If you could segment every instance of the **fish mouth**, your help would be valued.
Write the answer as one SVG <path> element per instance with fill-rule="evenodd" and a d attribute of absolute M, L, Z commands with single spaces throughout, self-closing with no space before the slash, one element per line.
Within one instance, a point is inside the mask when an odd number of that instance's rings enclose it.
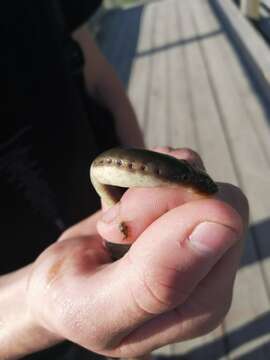
<path fill-rule="evenodd" d="M 125 187 L 123 187 L 112 185 L 107 185 L 103 184 L 106 190 L 106 191 L 115 202 L 115 203 L 119 202 L 122 197 L 124 194 L 129 188 Z"/>

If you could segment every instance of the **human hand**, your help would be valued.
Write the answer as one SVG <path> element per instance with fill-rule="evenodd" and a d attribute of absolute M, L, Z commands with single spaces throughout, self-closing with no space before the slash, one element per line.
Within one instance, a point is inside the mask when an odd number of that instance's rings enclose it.
<path fill-rule="evenodd" d="M 196 195 L 188 194 L 185 189 L 154 188 L 150 189 L 131 189 L 126 192 L 120 203 L 110 210 L 98 224 L 99 234 L 111 242 L 122 242 L 134 243 L 128 253 L 117 262 L 111 263 L 109 254 L 103 246 L 100 236 L 94 233 L 90 225 L 91 217 L 63 234 L 61 241 L 52 246 L 40 256 L 34 265 L 28 288 L 28 296 L 30 309 L 38 324 L 59 338 L 66 338 L 89 349 L 109 356 L 120 357 L 138 356 L 169 343 L 186 340 L 206 333 L 218 325 L 226 313 L 230 305 L 234 280 L 242 249 L 243 237 L 248 221 L 248 209 L 247 202 L 239 189 L 227 184 L 219 184 L 220 190 L 215 198 L 200 198 Z M 171 155 L 188 160 L 202 166 L 201 161 L 197 154 L 187 150 L 170 151 Z M 123 221 L 129 224 L 130 236 L 124 241 L 118 226 Z"/>

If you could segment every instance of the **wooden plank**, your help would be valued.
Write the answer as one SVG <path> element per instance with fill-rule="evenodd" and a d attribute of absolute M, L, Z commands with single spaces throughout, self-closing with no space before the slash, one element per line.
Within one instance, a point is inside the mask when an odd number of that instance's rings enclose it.
<path fill-rule="evenodd" d="M 270 0 L 262 0 L 261 3 L 262 4 L 264 4 L 270 8 Z"/>
<path fill-rule="evenodd" d="M 230 67 L 234 78 L 238 85 L 238 91 L 242 101 L 243 106 L 245 107 L 249 115 L 247 119 L 250 121 L 250 126 L 253 127 L 253 131 L 264 155 L 265 161 L 260 169 L 260 176 L 265 177 L 266 184 L 264 190 L 269 192 L 270 188 L 269 182 L 266 178 L 269 176 L 270 156 L 270 126 L 270 104 L 264 96 L 258 100 L 257 93 L 260 95 L 258 86 L 252 82 L 251 84 L 242 68 L 242 74 L 239 76 L 241 65 L 235 61 L 230 63 Z M 263 191 L 262 191 L 259 198 L 256 193 L 252 200 L 251 206 L 254 211 L 252 211 L 253 219 L 253 235 L 256 241 L 259 257 L 262 261 L 262 274 L 266 283 L 268 297 L 270 297 L 270 244 L 268 240 L 269 238 L 270 227 L 269 214 L 269 201 L 266 200 Z M 228 47 L 223 47 L 224 55 L 229 58 L 228 53 Z M 268 48 L 268 58 L 270 55 L 270 51 Z M 252 89 L 252 83 L 254 88 Z M 256 185 L 261 186 L 258 183 Z"/>
<path fill-rule="evenodd" d="M 216 0 L 215 4 L 225 15 L 233 29 L 246 49 L 251 60 L 255 65 L 260 74 L 262 81 L 269 85 L 270 79 L 270 68 L 269 49 L 266 43 L 262 37 L 258 33 L 241 14 L 236 6 L 233 1 L 229 0 Z"/>
<path fill-rule="evenodd" d="M 179 15 L 178 22 L 181 26 L 183 36 L 186 41 L 184 48 L 184 53 L 186 61 L 186 66 L 185 71 L 188 75 L 191 86 L 190 97 L 190 102 L 192 103 L 194 120 L 196 124 L 198 137 L 198 141 L 200 145 L 199 150 L 203 157 L 207 167 L 217 178 L 237 183 L 226 141 L 224 135 L 218 110 L 215 103 L 205 64 L 200 42 L 209 36 L 221 36 L 219 32 L 219 27 L 210 33 L 200 34 L 194 26 L 193 14 L 191 13 L 190 4 L 184 1 L 178 1 L 174 3 L 177 5 L 176 13 Z M 188 354 L 188 358 L 194 360 L 204 358 L 218 358 L 226 359 L 224 342 L 222 338 L 224 336 L 222 325 L 219 328 L 207 335 L 198 339 L 176 345 L 174 349 L 175 353 Z M 219 159 L 223 159 L 222 163 Z"/>
<path fill-rule="evenodd" d="M 115 69 L 119 78 L 122 80 L 123 84 L 127 87 L 131 70 L 132 63 L 137 49 L 138 38 L 141 25 L 141 17 L 143 10 L 143 6 L 138 6 L 136 7 L 132 7 L 125 10 L 121 9 L 116 9 L 108 11 L 101 20 L 101 30 L 97 37 L 97 41 L 99 42 L 102 52 Z"/>
<path fill-rule="evenodd" d="M 243 15 L 255 20 L 259 19 L 260 13 L 259 15 L 259 10 L 260 0 L 241 0 L 241 10 Z"/>
<path fill-rule="evenodd" d="M 128 87 L 128 93 L 130 97 L 132 103 L 136 112 L 139 123 L 144 132 L 146 127 L 146 118 L 148 115 L 148 107 L 149 87 L 151 80 L 151 73 L 152 65 L 151 56 L 140 56 L 140 54 L 146 51 L 150 51 L 152 47 L 153 28 L 154 18 L 154 8 L 152 4 L 148 4 L 150 5 L 145 6 L 142 16 L 140 32 L 136 54 L 131 71 L 130 80 Z"/>
<path fill-rule="evenodd" d="M 235 79 L 235 81 L 239 86 L 237 87 L 238 91 L 243 103 L 247 110 L 250 115 L 251 123 L 261 145 L 269 164 L 270 164 L 270 126 L 269 128 L 270 120 L 270 104 L 259 89 L 258 84 L 256 84 L 256 80 L 252 78 L 252 76 L 243 66 L 240 61 L 235 61 L 235 58 L 230 56 L 231 52 L 227 46 L 222 49 L 226 57 L 230 67 L 232 74 Z M 268 55 L 270 58 L 270 50 L 268 50 Z M 244 53 L 241 57 L 245 57 Z M 257 93 L 260 95 L 258 99 Z"/>
<path fill-rule="evenodd" d="M 269 21 L 270 7 L 270 2 L 269 0 L 266 2 L 261 2 L 260 11 L 260 17 L 259 21 L 256 22 L 256 25 L 258 29 L 266 40 L 267 41 L 269 41 L 270 39 L 270 25 Z"/>
<path fill-rule="evenodd" d="M 263 344 L 269 340 L 269 333 L 262 333 L 261 322 L 255 319 L 268 319 L 267 314 L 269 303 L 265 281 L 269 281 L 269 259 L 265 259 L 260 268 L 255 248 L 254 233 L 257 238 L 260 252 L 269 256 L 270 252 L 266 236 L 269 232 L 266 219 L 269 215 L 269 176 L 268 141 L 267 115 L 257 99 L 233 50 L 226 38 L 218 33 L 219 25 L 205 0 L 165 0 L 146 10 L 143 20 L 137 60 L 134 65 L 130 86 L 130 93 L 134 91 L 135 107 L 141 111 L 141 119 L 149 118 L 148 136 L 151 141 L 156 141 L 155 133 L 165 131 L 167 139 L 175 144 L 183 137 L 189 147 L 192 142 L 197 146 L 197 141 L 192 127 L 188 129 L 192 115 L 196 125 L 200 150 L 206 159 L 208 167 L 219 173 L 220 178 L 224 179 L 224 173 L 235 183 L 239 181 L 252 200 L 252 218 L 260 221 L 249 235 L 242 267 L 237 277 L 232 308 L 226 319 L 227 343 L 230 359 L 239 359 L 251 352 L 256 353 L 256 360 L 269 359 L 269 350 L 263 348 Z M 158 351 L 158 354 L 185 354 L 190 359 L 220 359 L 224 356 L 223 328 L 203 338 L 166 347 Z M 166 121 L 164 108 L 170 111 L 170 131 L 166 133 Z M 164 84 L 166 88 L 156 95 L 156 88 Z M 181 9 L 179 18 L 172 4 L 177 5 Z M 162 22 L 162 26 L 159 31 L 152 39 L 153 33 Z M 162 5 L 162 16 L 156 7 Z M 178 117 L 179 108 L 182 116 Z M 147 95 L 152 91 L 148 101 Z M 215 157 L 216 150 L 220 154 Z M 219 164 L 216 159 L 222 159 Z M 158 137 L 157 141 L 163 140 Z M 222 169 L 223 163 L 226 168 Z"/>
<path fill-rule="evenodd" d="M 269 212 L 269 199 L 265 197 L 270 184 L 264 178 L 268 173 L 268 166 L 260 144 L 250 123 L 248 111 L 242 103 L 242 99 L 237 89 L 239 85 L 228 67 L 227 58 L 230 51 L 231 57 L 236 59 L 233 50 L 225 39 L 218 39 L 213 38 L 203 43 L 203 46 L 211 74 L 213 83 L 216 90 L 218 103 L 221 109 L 226 132 L 231 145 L 234 160 L 238 170 L 238 176 L 241 184 L 251 201 L 252 207 L 252 211 L 254 218 L 259 218 Z M 238 274 L 235 288 L 233 305 L 230 312 L 225 321 L 226 329 L 228 332 L 228 344 L 234 351 L 241 345 L 241 352 L 245 353 L 245 339 L 249 335 L 242 331 L 229 333 L 250 321 L 254 323 L 255 330 L 257 325 L 254 321 L 259 315 L 265 313 L 269 308 L 269 300 L 259 264 L 255 262 L 256 256 L 253 239 L 249 238 L 247 244 L 250 248 L 249 251 L 254 256 L 253 265 L 246 266 L 241 269 Z M 198 27 L 202 33 L 214 28 L 217 23 L 206 1 L 199 1 L 205 16 L 202 16 L 202 12 L 198 12 L 198 6 L 193 6 L 193 10 L 196 17 L 196 22 Z M 266 359 L 270 357 L 263 351 L 259 349 L 255 359 Z M 225 55 L 223 51 L 224 47 L 228 47 Z"/>
<path fill-rule="evenodd" d="M 101 29 L 100 33 L 98 33 L 97 37 L 97 41 L 99 45 L 102 52 L 109 62 L 109 63 L 113 65 L 118 74 L 119 72 L 118 65 L 115 59 L 119 50 L 119 44 L 122 40 L 122 34 L 121 29 L 119 25 L 119 18 L 120 10 L 110 10 L 101 18 Z"/>
<path fill-rule="evenodd" d="M 225 128 L 233 153 L 238 172 L 240 183 L 245 188 L 248 193 L 254 221 L 261 221 L 267 218 L 270 212 L 270 199 L 264 196 L 269 190 L 270 169 L 266 155 L 261 143 L 261 139 L 257 136 L 253 126 L 254 121 L 249 110 L 245 105 L 244 97 L 242 95 L 244 91 L 240 86 L 228 65 L 227 57 L 230 52 L 231 60 L 237 64 L 237 58 L 229 42 L 222 38 L 218 41 L 213 38 L 203 43 L 208 61 L 212 74 L 213 83 L 217 92 L 219 103 L 223 113 Z M 203 28 L 207 28 L 216 26 L 216 20 L 212 14 L 207 24 L 204 17 L 197 23 Z M 211 11 L 204 0 L 203 2 L 205 11 L 209 14 Z M 261 115 L 258 112 L 256 119 Z M 227 48 L 226 53 L 223 53 L 225 48 Z M 249 91 L 254 91 L 251 87 Z M 224 69 L 228 70 L 225 73 Z"/>
<path fill-rule="evenodd" d="M 194 48 L 196 41 L 193 43 L 194 36 L 193 32 L 192 23 L 189 27 L 188 3 L 183 1 L 175 0 L 167 2 L 168 10 L 168 49 L 169 69 L 168 73 L 169 79 L 170 89 L 168 94 L 170 103 L 170 110 L 171 132 L 170 134 L 171 138 L 170 142 L 173 146 L 177 146 L 180 142 L 182 146 L 190 147 L 194 149 L 198 150 L 198 143 L 196 135 L 196 129 L 195 120 L 196 112 L 192 94 L 198 85 L 192 81 L 194 80 L 190 73 L 190 56 L 195 56 L 194 52 L 188 50 Z M 213 340 L 219 336 L 222 337 L 223 333 L 221 327 L 210 334 L 206 336 L 196 339 L 179 343 L 173 345 L 173 353 L 178 356 L 181 355 L 187 355 L 190 360 L 202 359 L 202 355 L 209 358 L 214 357 L 218 354 L 223 357 L 224 351 L 222 340 L 210 345 Z M 207 81 L 204 85 L 208 86 Z"/>
<path fill-rule="evenodd" d="M 166 0 L 161 2 L 153 3 L 154 13 L 153 45 L 153 46 L 149 54 L 152 58 L 152 70 L 151 82 L 149 88 L 149 107 L 146 132 L 146 142 L 150 147 L 164 145 L 168 145 L 168 137 L 167 116 L 168 112 L 167 91 L 168 84 L 167 79 L 166 51 L 163 50 L 166 45 L 166 26 L 167 18 L 166 14 L 167 10 L 167 4 Z"/>
<path fill-rule="evenodd" d="M 154 352 L 153 350 L 154 360 L 157 357 L 161 356 L 162 357 L 166 357 L 170 358 L 173 354 L 173 345 L 169 345 L 165 346 L 161 348 L 157 349 Z"/>
<path fill-rule="evenodd" d="M 186 62 L 186 67 L 185 71 L 188 75 L 191 86 L 190 99 L 193 109 L 193 114 L 197 136 L 197 140 L 199 144 L 199 150 L 205 162 L 207 170 L 216 180 L 225 181 L 237 184 L 237 181 L 227 141 L 224 134 L 221 116 L 215 100 L 215 96 L 209 75 L 207 65 L 201 43 L 212 37 L 218 38 L 223 35 L 218 24 L 207 33 L 201 34 L 194 25 L 193 15 L 189 3 L 180 0 L 178 3 L 179 24 L 181 25 L 184 36 L 187 41 L 184 47 Z"/>
<path fill-rule="evenodd" d="M 197 150 L 198 146 L 196 139 L 194 119 L 192 109 L 192 104 L 190 100 L 190 95 L 192 90 L 192 86 L 186 70 L 186 60 L 184 50 L 185 38 L 181 27 L 177 10 L 177 1 L 173 0 L 168 2 L 167 3 L 167 7 L 168 25 L 167 29 L 168 33 L 167 38 L 167 53 L 168 69 L 167 74 L 169 86 L 167 96 L 169 104 L 168 118 L 169 124 L 169 144 L 173 147 L 188 147 Z"/>
<path fill-rule="evenodd" d="M 142 6 L 134 6 L 123 9 L 119 11 L 119 15 L 118 28 L 122 35 L 122 37 L 118 43 L 115 44 L 118 50 L 115 59 L 115 63 L 120 71 L 119 72 L 119 77 L 127 88 L 130 79 L 130 75 L 133 62 L 135 55 L 136 55 L 140 32 L 142 18 L 144 7 Z"/>
<path fill-rule="evenodd" d="M 270 0 L 261 0 L 260 4 L 262 8 L 262 6 L 264 6 L 268 8 L 269 10 L 270 8 Z"/>
<path fill-rule="evenodd" d="M 162 100 L 165 99 L 163 90 L 156 101 L 155 92 L 156 86 L 162 86 L 165 79 L 166 72 L 164 71 L 166 65 L 164 55 L 152 55 L 159 46 L 163 46 L 166 41 L 166 32 L 160 32 L 153 37 L 154 32 L 159 20 L 157 18 L 158 14 L 157 7 L 158 4 L 150 4 L 145 9 L 143 18 L 136 59 L 133 66 L 129 88 L 129 94 L 139 119 L 140 124 L 144 128 L 147 146 L 151 146 L 163 144 L 168 144 L 168 140 L 163 136 L 162 129 L 166 129 L 166 103 Z M 168 356 L 172 355 L 172 346 L 168 345 L 154 352 L 155 355 L 164 355 Z M 162 82 L 158 83 L 159 79 L 153 79 L 158 75 L 161 70 L 163 77 Z M 161 106 L 157 109 L 159 100 Z M 160 110 L 163 116 L 158 115 Z M 159 136 L 160 130 L 162 137 Z M 157 125 L 156 121 L 160 122 Z"/>
<path fill-rule="evenodd" d="M 128 61 L 129 56 L 128 47 L 133 46 L 132 39 L 128 43 L 128 39 L 134 25 L 129 26 L 130 18 L 128 11 L 123 11 L 122 9 L 118 9 L 114 10 L 112 15 L 115 19 L 114 24 L 112 31 L 114 35 L 107 33 L 107 36 L 111 37 L 110 43 L 113 48 L 107 52 L 108 56 L 110 62 L 116 70 L 119 78 L 121 79 L 124 84 L 126 84 L 127 80 L 124 73 L 124 63 Z M 129 44 L 129 46 L 126 45 Z"/>
<path fill-rule="evenodd" d="M 220 327 L 206 335 L 195 339 L 178 343 L 173 345 L 173 353 L 175 359 L 180 358 L 186 359 L 191 360 L 213 359 L 226 360 L 228 359 L 225 353 L 225 350 L 222 327 Z"/>

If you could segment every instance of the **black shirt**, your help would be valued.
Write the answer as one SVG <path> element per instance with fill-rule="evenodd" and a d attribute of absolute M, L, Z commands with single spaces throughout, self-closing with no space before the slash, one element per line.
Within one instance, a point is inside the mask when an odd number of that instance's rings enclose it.
<path fill-rule="evenodd" d="M 33 261 L 47 247 L 57 239 L 63 229 L 89 215 L 99 207 L 99 200 L 90 185 L 89 176 L 89 165 L 99 151 L 82 99 L 67 58 L 64 36 L 82 24 L 100 4 L 101 0 L 65 0 L 55 7 L 55 0 L 10 0 L 1 5 L 0 20 L 0 87 L 1 91 L 0 110 L 0 197 L 1 201 L 0 214 L 1 237 L 0 242 L 0 275 L 17 269 Z M 75 359 L 77 352 L 66 343 L 47 351 L 27 357 L 27 359 Z M 63 15 L 56 14 L 60 7 Z M 66 34 L 63 29 L 63 18 Z"/>
<path fill-rule="evenodd" d="M 34 260 L 39 253 L 58 237 L 62 230 L 93 212 L 98 206 L 98 200 L 90 187 L 88 170 L 91 161 L 98 151 L 89 120 L 86 115 L 80 95 L 67 61 L 62 31 L 51 1 L 46 0 L 8 1 L 1 11 L 1 21 L 3 26 L 0 75 L 2 79 L 1 86 L 4 96 L 1 101 L 0 146 L 1 249 L 0 256 L 0 274 L 14 270 Z M 63 0 L 67 29 L 72 30 L 87 19 L 100 2 L 91 0 L 69 1 Z"/>

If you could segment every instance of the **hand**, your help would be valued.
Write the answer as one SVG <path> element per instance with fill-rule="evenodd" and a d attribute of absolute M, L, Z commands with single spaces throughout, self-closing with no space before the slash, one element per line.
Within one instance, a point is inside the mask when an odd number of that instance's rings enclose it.
<path fill-rule="evenodd" d="M 199 198 L 183 189 L 162 188 L 142 189 L 130 189 L 124 195 L 121 202 L 104 214 L 104 218 L 97 223 L 101 236 L 112 242 L 135 242 L 125 257 L 112 264 L 109 255 L 102 244 L 101 237 L 93 232 L 92 219 L 88 219 L 69 230 L 61 237 L 61 241 L 47 249 L 36 261 L 29 281 L 28 294 L 29 305 L 36 322 L 42 327 L 59 338 L 66 338 L 96 352 L 113 357 L 125 357 L 138 356 L 169 343 L 186 340 L 206 333 L 218 326 L 230 307 L 234 280 L 242 250 L 243 238 L 248 222 L 248 204 L 240 190 L 230 184 L 219 184 L 220 191 L 216 198 Z M 199 156 L 193 152 L 185 149 L 170 151 L 171 155 L 188 160 L 202 166 Z M 123 221 L 128 224 L 130 236 L 124 241 L 118 226 Z M 170 149 L 158 149 L 168 153 Z"/>

